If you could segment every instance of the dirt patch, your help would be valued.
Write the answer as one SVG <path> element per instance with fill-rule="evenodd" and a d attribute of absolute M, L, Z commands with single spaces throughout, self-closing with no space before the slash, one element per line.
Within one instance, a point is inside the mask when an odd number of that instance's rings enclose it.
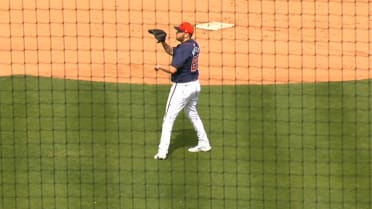
<path fill-rule="evenodd" d="M 111 82 L 164 84 L 170 83 L 168 75 L 154 72 L 153 67 L 156 63 L 165 65 L 170 62 L 170 58 L 146 31 L 150 28 L 162 28 L 169 32 L 168 42 L 176 46 L 174 26 L 185 20 L 194 23 L 203 23 L 211 21 L 217 21 L 235 24 L 234 28 L 217 31 L 208 31 L 197 29 L 194 37 L 201 45 L 200 69 L 202 83 L 206 85 L 225 84 L 264 84 L 333 81 L 368 79 L 372 77 L 370 35 L 371 13 L 367 9 L 372 7 L 369 2 L 311 1 L 249 1 L 245 0 L 173 1 L 163 0 L 157 1 L 145 0 L 141 1 L 127 0 L 120 1 L 108 0 L 55 0 L 52 4 L 35 1 L 4 1 L 0 2 L 0 29 L 3 34 L 0 38 L 0 76 L 15 75 L 28 75 Z"/>

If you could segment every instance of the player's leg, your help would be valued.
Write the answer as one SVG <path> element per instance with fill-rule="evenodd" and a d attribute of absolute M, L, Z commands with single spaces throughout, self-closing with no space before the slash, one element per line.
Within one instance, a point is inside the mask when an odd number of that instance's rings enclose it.
<path fill-rule="evenodd" d="M 181 86 L 174 84 L 171 89 L 168 98 L 165 113 L 163 120 L 161 136 L 157 155 L 155 155 L 156 160 L 157 159 L 165 159 L 168 152 L 169 147 L 171 138 L 171 134 L 173 127 L 175 121 L 180 111 L 184 108 L 186 103 L 185 100 L 183 93 L 183 86 Z"/>
<path fill-rule="evenodd" d="M 198 110 L 198 103 L 200 92 L 200 85 L 196 85 L 194 91 L 184 109 L 185 113 L 189 118 L 192 123 L 197 134 L 198 139 L 198 143 L 196 146 L 189 149 L 190 152 L 208 151 L 212 149 L 211 148 L 209 140 L 202 121 L 199 115 Z"/>

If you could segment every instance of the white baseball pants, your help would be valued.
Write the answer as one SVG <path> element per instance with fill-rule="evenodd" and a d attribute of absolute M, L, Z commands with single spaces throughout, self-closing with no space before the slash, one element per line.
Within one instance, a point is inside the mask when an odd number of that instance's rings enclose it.
<path fill-rule="evenodd" d="M 164 117 L 163 121 L 162 130 L 158 153 L 167 154 L 170 144 L 171 134 L 175 120 L 182 108 L 192 123 L 197 134 L 198 140 L 198 145 L 203 146 L 209 147 L 210 145 L 204 126 L 199 116 L 198 109 L 197 111 L 199 97 L 201 88 L 199 80 L 186 83 L 174 83 L 171 88 L 169 94 L 168 98 Z"/>

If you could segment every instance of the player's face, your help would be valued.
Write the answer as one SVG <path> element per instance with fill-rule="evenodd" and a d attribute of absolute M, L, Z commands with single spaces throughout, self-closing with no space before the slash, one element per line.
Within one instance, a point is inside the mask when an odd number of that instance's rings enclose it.
<path fill-rule="evenodd" d="M 177 31 L 176 34 L 176 39 L 181 42 L 183 42 L 185 39 L 185 35 L 186 33 L 181 31 Z"/>

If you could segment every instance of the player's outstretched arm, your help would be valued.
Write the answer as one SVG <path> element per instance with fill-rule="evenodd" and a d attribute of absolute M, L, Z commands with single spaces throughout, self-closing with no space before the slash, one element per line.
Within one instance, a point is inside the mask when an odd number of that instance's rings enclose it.
<path fill-rule="evenodd" d="M 169 68 L 167 68 L 157 64 L 154 68 L 156 71 L 162 70 L 161 71 L 171 74 L 173 74 L 177 72 L 177 68 L 173 67 L 174 66 L 169 66 Z"/>
<path fill-rule="evenodd" d="M 172 56 L 173 54 L 173 49 L 170 45 L 165 42 L 166 40 L 167 34 L 164 30 L 160 29 L 149 29 L 148 32 L 154 36 L 158 43 L 161 43 L 163 47 L 166 52 L 167 53 Z"/>
<path fill-rule="evenodd" d="M 172 56 L 173 56 L 173 47 L 172 47 L 164 41 L 165 42 L 161 42 L 162 45 L 166 53 Z"/>

